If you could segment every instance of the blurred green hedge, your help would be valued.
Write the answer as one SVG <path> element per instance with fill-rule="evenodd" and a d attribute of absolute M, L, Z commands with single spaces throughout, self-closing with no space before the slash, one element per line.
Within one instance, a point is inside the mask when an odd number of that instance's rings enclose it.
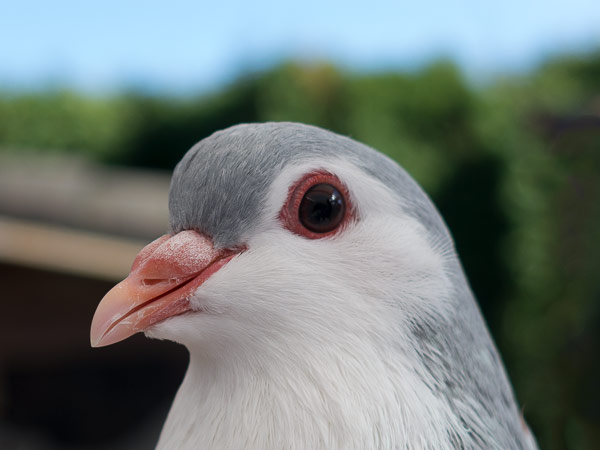
<path fill-rule="evenodd" d="M 111 164 L 171 169 L 189 147 L 212 132 L 240 122 L 287 120 L 316 124 L 367 143 L 397 159 L 430 193 L 452 230 L 464 266 L 507 365 L 524 412 L 543 449 L 598 448 L 600 432 L 600 53 L 554 59 L 529 75 L 506 77 L 484 87 L 473 88 L 451 62 L 440 62 L 413 73 L 350 74 L 325 64 L 307 66 L 291 63 L 241 79 L 218 92 L 190 99 L 157 97 L 133 93 L 101 98 L 65 91 L 25 94 L 0 93 L 0 149 L 7 152 L 68 152 Z"/>

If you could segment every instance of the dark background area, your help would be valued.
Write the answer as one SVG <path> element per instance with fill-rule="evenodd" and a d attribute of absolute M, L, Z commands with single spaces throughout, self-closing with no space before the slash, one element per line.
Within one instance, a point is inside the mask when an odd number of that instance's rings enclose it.
<path fill-rule="evenodd" d="M 403 165 L 430 194 L 450 227 L 464 266 L 509 372 L 519 403 L 542 449 L 593 449 L 600 443 L 600 183 L 600 52 L 554 57 L 526 75 L 508 76 L 474 87 L 452 63 L 443 60 L 412 72 L 351 73 L 329 64 L 287 63 L 243 77 L 211 94 L 188 98 L 147 95 L 136 91 L 100 97 L 64 90 L 14 94 L 0 93 L 0 152 L 13 157 L 51 155 L 81 158 L 114 168 L 127 167 L 170 170 L 191 145 L 215 131 L 240 122 L 287 120 L 315 124 L 349 136 L 383 151 Z M 94 350 L 89 348 L 89 325 L 96 304 L 113 283 L 91 278 L 5 263 L 0 266 L 0 337 L 0 448 L 151 448 L 186 367 L 186 350 L 174 344 L 147 340 L 139 335 L 118 345 Z"/>

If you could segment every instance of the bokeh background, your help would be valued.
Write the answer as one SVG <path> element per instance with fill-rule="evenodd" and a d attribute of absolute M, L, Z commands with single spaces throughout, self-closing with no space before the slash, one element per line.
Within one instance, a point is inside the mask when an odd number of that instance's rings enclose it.
<path fill-rule="evenodd" d="M 166 202 L 170 171 L 190 145 L 214 131 L 241 122 L 293 120 L 318 125 L 365 142 L 395 158 L 424 186 L 446 219 L 483 312 L 500 349 L 527 420 L 543 449 L 595 449 L 600 441 L 600 5 L 596 0 L 504 2 L 374 1 L 358 6 L 342 1 L 266 2 L 113 1 L 91 2 L 28 0 L 2 3 L 0 13 L 0 449 L 151 449 L 187 364 L 186 350 L 174 344 L 145 340 L 141 335 L 109 348 L 89 349 L 89 325 L 96 304 L 113 283 L 124 276 L 137 250 L 167 229 Z"/>

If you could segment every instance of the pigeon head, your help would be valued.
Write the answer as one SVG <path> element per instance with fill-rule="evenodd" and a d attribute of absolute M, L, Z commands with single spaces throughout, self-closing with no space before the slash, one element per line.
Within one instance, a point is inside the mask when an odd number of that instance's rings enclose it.
<path fill-rule="evenodd" d="M 140 331 L 152 337 L 183 343 L 191 353 L 190 367 L 162 433 L 159 448 L 526 448 L 527 439 L 504 370 L 463 274 L 448 231 L 429 198 L 401 167 L 372 148 L 316 127 L 290 123 L 243 124 L 216 133 L 194 146 L 176 167 L 170 188 L 170 232 L 144 248 L 135 260 L 130 276 L 108 293 L 99 306 L 92 324 L 92 345 L 110 345 Z"/>

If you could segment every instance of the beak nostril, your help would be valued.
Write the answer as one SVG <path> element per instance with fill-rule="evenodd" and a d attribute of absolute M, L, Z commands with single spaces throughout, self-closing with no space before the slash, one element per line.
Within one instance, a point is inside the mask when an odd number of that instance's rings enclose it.
<path fill-rule="evenodd" d="M 178 280 L 174 278 L 167 279 L 159 278 L 146 278 L 142 280 L 142 285 L 147 286 L 152 286 L 160 284 L 166 284 L 164 283 L 170 284 L 177 283 Z"/>

